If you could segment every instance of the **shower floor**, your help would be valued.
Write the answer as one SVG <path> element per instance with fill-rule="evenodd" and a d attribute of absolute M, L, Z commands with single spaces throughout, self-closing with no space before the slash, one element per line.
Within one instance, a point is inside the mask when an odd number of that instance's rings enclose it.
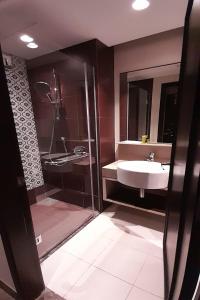
<path fill-rule="evenodd" d="M 76 231 L 80 227 L 90 219 L 93 215 L 92 211 L 75 205 L 56 200 L 50 197 L 48 197 L 35 204 L 31 205 L 31 211 L 33 222 L 34 229 L 36 238 L 40 234 L 42 238 L 42 242 L 37 246 L 39 255 L 40 258 L 46 255 L 50 251 L 54 248 L 65 239 Z"/>

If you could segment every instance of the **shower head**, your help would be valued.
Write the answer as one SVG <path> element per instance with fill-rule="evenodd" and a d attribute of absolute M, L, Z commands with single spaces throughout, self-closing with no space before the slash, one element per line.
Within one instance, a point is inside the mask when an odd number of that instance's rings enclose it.
<path fill-rule="evenodd" d="M 35 84 L 36 91 L 37 90 L 41 96 L 45 96 L 43 95 L 47 96 L 51 103 L 53 103 L 54 102 L 51 96 L 51 90 L 49 84 L 45 82 L 41 81 L 37 82 Z"/>

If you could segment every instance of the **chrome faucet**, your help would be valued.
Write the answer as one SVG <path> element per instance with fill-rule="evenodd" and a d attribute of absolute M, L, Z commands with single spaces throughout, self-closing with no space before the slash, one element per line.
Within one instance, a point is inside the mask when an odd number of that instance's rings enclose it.
<path fill-rule="evenodd" d="M 155 153 L 154 152 L 150 152 L 147 157 L 147 161 L 149 161 L 153 162 L 155 157 Z"/>

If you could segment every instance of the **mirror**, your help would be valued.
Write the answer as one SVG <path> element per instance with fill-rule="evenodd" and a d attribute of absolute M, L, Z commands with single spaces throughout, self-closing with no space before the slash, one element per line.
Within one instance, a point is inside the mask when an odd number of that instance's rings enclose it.
<path fill-rule="evenodd" d="M 143 135 L 147 135 L 151 143 L 155 143 L 159 142 L 164 143 L 172 143 L 176 119 L 176 113 L 178 90 L 178 85 L 180 69 L 180 63 L 174 63 L 172 64 L 164 65 L 143 69 L 120 74 L 120 140 L 128 140 L 141 141 Z"/>

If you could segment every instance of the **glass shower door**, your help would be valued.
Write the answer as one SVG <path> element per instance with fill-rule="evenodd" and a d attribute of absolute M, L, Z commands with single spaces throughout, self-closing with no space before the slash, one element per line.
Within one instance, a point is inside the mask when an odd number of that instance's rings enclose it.
<path fill-rule="evenodd" d="M 59 58 L 52 64 L 43 64 L 36 68 L 29 67 L 29 75 L 35 120 L 37 130 L 39 147 L 44 181 L 43 192 L 41 192 L 35 197 L 37 202 L 32 205 L 31 209 L 36 236 L 40 237 L 40 243 L 38 245 L 38 249 L 40 256 L 44 255 L 94 217 L 95 206 L 94 199 L 96 192 L 97 173 L 96 158 L 96 139 L 94 111 L 94 82 L 92 76 L 92 69 L 85 64 L 65 55 L 59 53 Z M 45 222 L 44 221 L 44 216 L 48 216 Z"/>
<path fill-rule="evenodd" d="M 6 69 L 7 80 L 12 103 L 12 107 L 26 182 L 27 190 L 30 197 L 30 206 L 39 255 L 43 257 L 95 216 L 95 207 L 98 207 L 97 168 L 97 138 L 95 112 L 94 81 L 92 68 L 68 55 L 58 52 L 27 61 L 11 55 L 12 66 Z"/>

